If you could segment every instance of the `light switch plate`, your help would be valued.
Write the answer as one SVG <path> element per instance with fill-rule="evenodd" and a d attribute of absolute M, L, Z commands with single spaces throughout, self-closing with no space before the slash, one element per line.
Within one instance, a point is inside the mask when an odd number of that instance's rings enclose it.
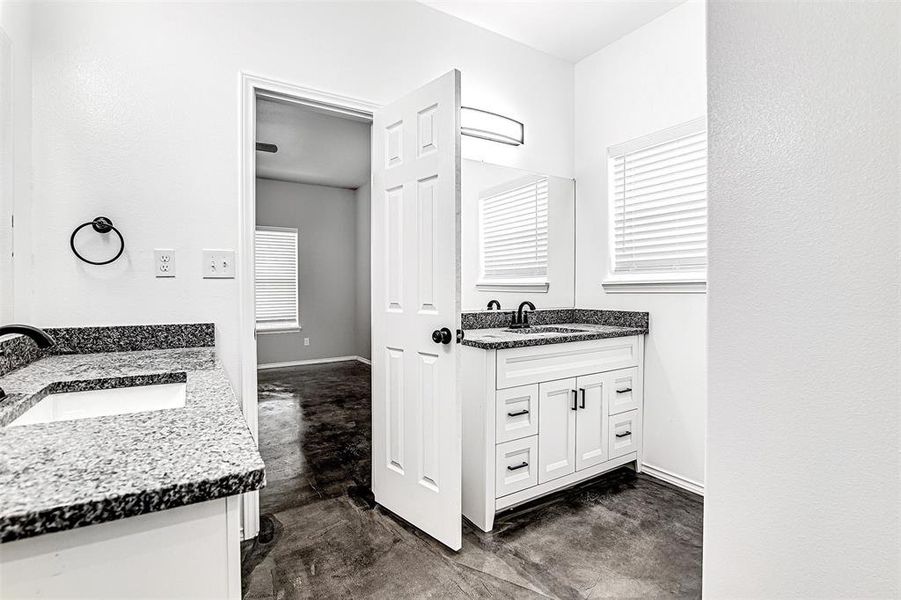
<path fill-rule="evenodd" d="M 203 278 L 224 278 L 231 279 L 235 278 L 235 250 L 208 250 L 204 249 L 202 253 L 202 268 Z"/>
<path fill-rule="evenodd" d="M 154 262 L 155 276 L 158 278 L 174 278 L 176 275 L 175 251 L 170 249 L 154 249 Z"/>

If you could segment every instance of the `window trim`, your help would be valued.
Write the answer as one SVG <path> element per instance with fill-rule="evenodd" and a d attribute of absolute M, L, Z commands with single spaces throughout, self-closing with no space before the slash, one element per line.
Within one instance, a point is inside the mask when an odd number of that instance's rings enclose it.
<path fill-rule="evenodd" d="M 606 154 L 605 171 L 607 195 L 607 239 L 608 258 L 605 276 L 600 284 L 606 293 L 668 293 L 707 294 L 707 271 L 670 271 L 635 273 L 616 272 L 615 225 L 615 196 L 611 174 L 611 162 L 615 157 L 682 137 L 707 130 L 707 115 L 615 145 L 609 146 Z"/>
<path fill-rule="evenodd" d="M 297 253 L 296 260 L 296 276 L 297 290 L 296 315 L 294 320 L 274 321 L 268 322 L 261 325 L 256 319 L 254 314 L 255 334 L 280 334 L 301 332 L 302 328 L 300 313 L 300 238 L 299 229 L 294 227 L 283 227 L 256 225 L 254 229 L 254 236 L 256 236 L 257 231 L 268 231 L 294 233 L 296 240 Z M 256 268 L 255 264 L 256 256 L 256 238 L 254 237 L 254 287 L 256 282 Z M 256 305 L 256 295 L 254 295 L 254 313 Z"/>
<path fill-rule="evenodd" d="M 551 178 L 545 175 L 529 174 L 516 179 L 492 187 L 481 192 L 477 199 L 478 227 L 478 269 L 479 277 L 475 286 L 477 290 L 485 292 L 512 292 L 535 293 L 548 293 L 550 281 L 549 277 L 550 265 L 550 241 L 551 237 L 550 222 L 550 212 Z M 502 279 L 492 279 L 485 276 L 485 261 L 483 211 L 483 200 L 516 188 L 538 183 L 542 180 L 547 180 L 547 199 L 548 221 L 547 227 L 548 251 L 545 268 L 545 277 L 539 277 Z"/>

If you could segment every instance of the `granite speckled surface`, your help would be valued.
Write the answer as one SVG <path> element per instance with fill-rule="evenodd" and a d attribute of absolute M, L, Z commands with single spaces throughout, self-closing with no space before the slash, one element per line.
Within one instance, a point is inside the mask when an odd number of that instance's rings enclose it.
<path fill-rule="evenodd" d="M 42 351 L 26 336 L 18 335 L 4 336 L 0 341 L 0 377 L 16 369 L 31 363 L 40 358 L 54 354 L 112 352 L 198 347 L 210 347 L 215 345 L 215 326 L 211 323 L 193 323 L 187 324 L 135 325 L 98 327 L 42 328 L 54 341 L 54 346 Z"/>
<path fill-rule="evenodd" d="M 540 309 L 529 312 L 530 328 L 513 331 L 508 329 L 515 311 L 486 311 L 462 313 L 462 325 L 465 331 L 463 345 L 485 349 L 494 350 L 592 340 L 646 334 L 649 330 L 649 313 L 645 312 L 586 309 Z M 573 331 L 542 330 L 542 327 L 549 327 Z"/>
<path fill-rule="evenodd" d="M 259 489 L 264 485 L 264 466 L 227 378 L 213 348 L 206 347 L 89 354 L 50 355 L 0 378 L 0 384 L 10 395 L 0 405 L 0 543 L 120 519 Z M 67 391 L 176 382 L 186 382 L 185 406 L 181 408 L 21 426 L 5 426 L 50 391 Z"/>
<path fill-rule="evenodd" d="M 496 350 L 602 339 L 647 334 L 646 328 L 612 326 L 581 323 L 556 324 L 550 331 L 542 331 L 542 325 L 523 330 L 511 331 L 506 328 L 494 328 L 470 330 L 465 332 L 463 345 L 489 350 Z M 558 331 L 562 329 L 571 329 L 571 332 Z"/>
<path fill-rule="evenodd" d="M 12 335 L 10 336 L 4 336 L 0 341 L 0 378 L 6 374 L 30 363 L 45 355 L 45 351 L 39 349 L 31 339 L 21 335 Z"/>

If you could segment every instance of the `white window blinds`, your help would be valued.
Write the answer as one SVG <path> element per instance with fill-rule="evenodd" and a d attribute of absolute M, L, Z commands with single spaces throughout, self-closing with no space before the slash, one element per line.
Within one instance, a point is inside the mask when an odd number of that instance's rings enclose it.
<path fill-rule="evenodd" d="M 480 202 L 481 262 L 483 282 L 500 282 L 523 281 L 542 282 L 547 280 L 548 243 L 548 179 L 544 177 L 539 179 L 531 178 L 526 182 L 520 181 L 483 193 Z"/>
<path fill-rule="evenodd" d="M 255 290 L 256 322 L 257 330 L 295 328 L 299 326 L 298 307 L 298 229 L 258 226 L 255 235 Z"/>
<path fill-rule="evenodd" d="M 706 119 L 702 118 L 610 148 L 608 152 L 608 172 L 610 179 L 610 195 L 613 205 L 613 270 L 615 274 L 683 274 L 697 276 L 705 273 L 707 264 L 707 148 Z"/>

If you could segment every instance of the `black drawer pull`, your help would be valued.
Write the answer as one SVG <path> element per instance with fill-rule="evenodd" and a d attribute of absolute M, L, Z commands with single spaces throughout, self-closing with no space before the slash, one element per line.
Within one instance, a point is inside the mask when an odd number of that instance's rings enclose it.
<path fill-rule="evenodd" d="M 508 412 L 507 415 L 509 417 L 514 417 L 529 414 L 528 410 L 523 409 L 515 412 Z"/>
<path fill-rule="evenodd" d="M 617 433 L 614 435 L 618 438 L 622 438 L 631 435 L 631 431 L 627 431 L 625 432 L 621 433 Z"/>
<path fill-rule="evenodd" d="M 619 394 L 630 392 L 632 391 L 632 388 L 626 388 L 621 390 L 617 390 L 615 391 Z"/>
<path fill-rule="evenodd" d="M 524 468 L 528 466 L 528 462 L 523 462 L 519 465 L 515 466 L 507 466 L 508 471 L 515 471 Z"/>

